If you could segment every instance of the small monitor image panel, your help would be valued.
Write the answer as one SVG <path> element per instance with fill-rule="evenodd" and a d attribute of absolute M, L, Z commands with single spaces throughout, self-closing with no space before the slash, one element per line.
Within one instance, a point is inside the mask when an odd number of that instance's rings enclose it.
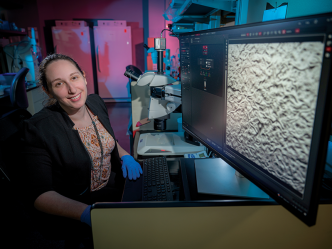
<path fill-rule="evenodd" d="M 218 154 L 232 166 L 251 180 L 308 225 L 314 225 L 316 217 L 319 195 L 319 186 L 324 169 L 331 111 L 331 100 L 327 94 L 331 93 L 329 73 L 331 67 L 332 23 L 327 21 L 331 18 L 331 14 L 321 15 L 219 29 L 198 32 L 181 36 L 180 43 L 191 37 L 204 36 L 221 37 L 219 44 L 219 63 L 214 59 L 214 65 L 219 64 L 220 68 L 218 85 L 221 89 L 220 102 L 200 112 L 192 111 L 183 115 L 184 129 Z M 196 49 L 190 58 L 188 68 L 196 67 L 195 76 L 184 80 L 200 92 L 188 91 L 183 94 L 183 110 L 189 111 L 189 105 L 195 98 L 197 106 L 212 103 L 203 98 L 204 90 L 199 89 L 197 63 L 202 57 Z M 219 126 L 214 128 L 219 139 L 214 138 L 218 146 L 214 146 L 207 140 L 214 135 L 207 130 L 213 122 L 204 118 L 211 113 Z M 193 120 L 208 121 L 200 128 Z"/>
<path fill-rule="evenodd" d="M 183 109 L 182 108 L 184 124 L 191 129 L 213 147 L 221 149 L 222 139 L 222 132 L 219 128 L 222 124 L 222 118 L 224 109 L 220 108 L 216 114 L 215 110 L 224 102 L 225 93 L 224 88 L 221 83 L 223 78 L 223 59 L 224 51 L 220 48 L 224 47 L 224 39 L 222 35 L 218 35 L 207 32 L 200 34 L 186 36 L 180 39 L 181 63 L 181 73 Z"/>

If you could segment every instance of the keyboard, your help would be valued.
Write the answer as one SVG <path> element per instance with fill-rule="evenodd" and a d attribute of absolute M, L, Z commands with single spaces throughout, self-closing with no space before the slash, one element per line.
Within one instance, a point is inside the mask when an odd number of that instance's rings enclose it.
<path fill-rule="evenodd" d="M 143 178 L 142 191 L 143 201 L 173 201 L 173 197 L 168 169 L 167 162 L 165 157 L 157 157 L 153 158 L 143 159 Z"/>

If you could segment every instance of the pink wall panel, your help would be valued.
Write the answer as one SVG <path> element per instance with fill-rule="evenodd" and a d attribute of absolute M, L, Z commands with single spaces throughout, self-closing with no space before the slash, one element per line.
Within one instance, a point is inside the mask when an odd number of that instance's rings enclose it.
<path fill-rule="evenodd" d="M 165 9 L 165 0 L 149 0 L 149 37 L 160 37 L 160 34 L 162 30 L 166 27 L 165 24 L 165 20 L 163 16 L 161 15 L 164 13 Z"/>
<path fill-rule="evenodd" d="M 167 28 L 167 24 L 173 22 L 169 21 L 166 21 L 163 16 L 162 16 L 169 5 L 170 1 L 171 0 L 149 0 L 149 37 L 151 38 L 160 37 L 160 34 L 163 29 Z M 176 55 L 180 52 L 178 50 L 179 48 L 179 42 L 178 38 L 170 36 L 168 31 L 164 31 L 162 36 L 166 38 L 166 48 L 171 50 L 170 51 L 170 55 Z"/>
<path fill-rule="evenodd" d="M 131 27 L 132 41 L 132 64 L 136 66 L 142 71 L 144 71 L 144 61 L 145 63 L 144 55 L 144 51 L 143 47 L 144 43 L 144 36 L 143 29 L 144 28 L 140 27 L 138 22 L 127 22 L 127 25 Z"/>
<path fill-rule="evenodd" d="M 144 43 L 143 40 L 143 0 L 83 0 L 79 1 L 71 0 L 51 0 L 45 1 L 41 0 L 37 0 L 37 5 L 38 9 L 37 13 L 39 17 L 40 35 L 41 45 L 43 49 L 43 54 L 46 55 L 44 36 L 43 27 L 45 26 L 44 21 L 57 19 L 64 20 L 71 20 L 75 18 L 98 19 L 109 19 L 126 20 L 128 25 L 132 27 L 132 40 L 133 64 L 144 70 L 144 50 L 140 50 Z M 162 15 L 170 2 L 169 0 L 148 0 L 149 12 L 149 37 L 160 37 L 161 30 L 165 28 L 167 23 Z M 169 36 L 168 32 L 163 33 L 167 40 L 167 48 L 171 49 L 171 55 L 178 53 L 178 48 L 179 46 L 177 38 Z"/>
<path fill-rule="evenodd" d="M 40 27 L 44 27 L 44 21 L 58 19 L 67 20 L 71 20 L 74 18 L 101 19 L 110 19 L 125 20 L 128 22 L 137 22 L 139 27 L 143 28 L 142 4 L 142 0 L 93 0 L 95 1 L 87 0 L 82 0 L 78 1 L 72 0 L 51 0 L 45 1 L 41 0 L 37 0 Z M 41 29 L 41 45 L 44 49 L 43 53 L 46 55 L 43 29 Z"/>
<path fill-rule="evenodd" d="M 165 33 L 164 31 L 164 36 L 162 36 L 166 38 L 166 48 L 169 49 L 170 49 L 170 56 L 175 55 L 176 57 L 179 52 L 179 40 L 177 37 L 169 36 L 170 32 L 166 31 Z M 171 0 L 165 0 L 165 11 L 169 6 L 169 4 L 173 1 Z M 172 21 L 169 21 L 165 20 L 165 25 L 167 28 L 167 25 L 172 23 Z"/>
<path fill-rule="evenodd" d="M 179 39 L 177 37 L 169 36 L 170 32 L 166 31 L 163 36 L 164 37 L 166 38 L 166 48 L 169 49 L 170 49 L 170 53 L 171 57 L 173 55 L 177 56 L 178 53 L 179 55 Z M 170 21 L 166 21 L 166 24 L 173 23 Z"/>

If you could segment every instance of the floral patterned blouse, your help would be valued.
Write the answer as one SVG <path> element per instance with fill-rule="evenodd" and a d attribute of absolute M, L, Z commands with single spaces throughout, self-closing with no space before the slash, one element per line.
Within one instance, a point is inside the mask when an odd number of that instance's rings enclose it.
<path fill-rule="evenodd" d="M 100 189 L 107 185 L 111 172 L 111 153 L 115 146 L 115 142 L 113 138 L 99 121 L 97 116 L 93 116 L 90 111 L 91 116 L 95 123 L 98 131 L 103 148 L 103 162 L 102 167 L 100 167 L 101 159 L 101 150 L 99 144 L 98 138 L 95 131 L 93 124 L 83 128 L 78 128 L 74 126 L 74 129 L 78 130 L 81 139 L 83 143 L 87 149 L 90 155 L 93 162 L 93 168 L 91 171 L 91 191 L 95 191 Z"/>

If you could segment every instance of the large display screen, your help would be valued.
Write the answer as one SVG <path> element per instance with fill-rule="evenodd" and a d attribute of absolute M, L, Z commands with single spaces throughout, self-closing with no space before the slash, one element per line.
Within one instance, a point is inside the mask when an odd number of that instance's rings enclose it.
<path fill-rule="evenodd" d="M 226 119 L 226 149 L 243 157 L 253 164 L 263 169 L 285 183 L 300 195 L 303 195 L 309 159 L 309 155 L 312 137 L 319 83 L 324 49 L 323 36 L 312 36 L 314 37 L 296 39 L 292 38 L 284 39 L 280 42 L 277 38 L 273 39 L 250 39 L 250 41 L 242 40 L 229 40 L 228 51 L 227 98 L 226 106 L 227 110 Z"/>
<path fill-rule="evenodd" d="M 326 150 L 329 133 L 331 110 L 331 86 L 329 88 L 332 51 L 332 14 L 321 15 L 264 23 L 260 23 L 188 33 L 180 36 L 183 112 L 183 128 L 215 152 L 223 159 L 276 200 L 282 204 L 308 225 L 314 224 L 317 211 L 319 183 L 324 171 Z"/>

